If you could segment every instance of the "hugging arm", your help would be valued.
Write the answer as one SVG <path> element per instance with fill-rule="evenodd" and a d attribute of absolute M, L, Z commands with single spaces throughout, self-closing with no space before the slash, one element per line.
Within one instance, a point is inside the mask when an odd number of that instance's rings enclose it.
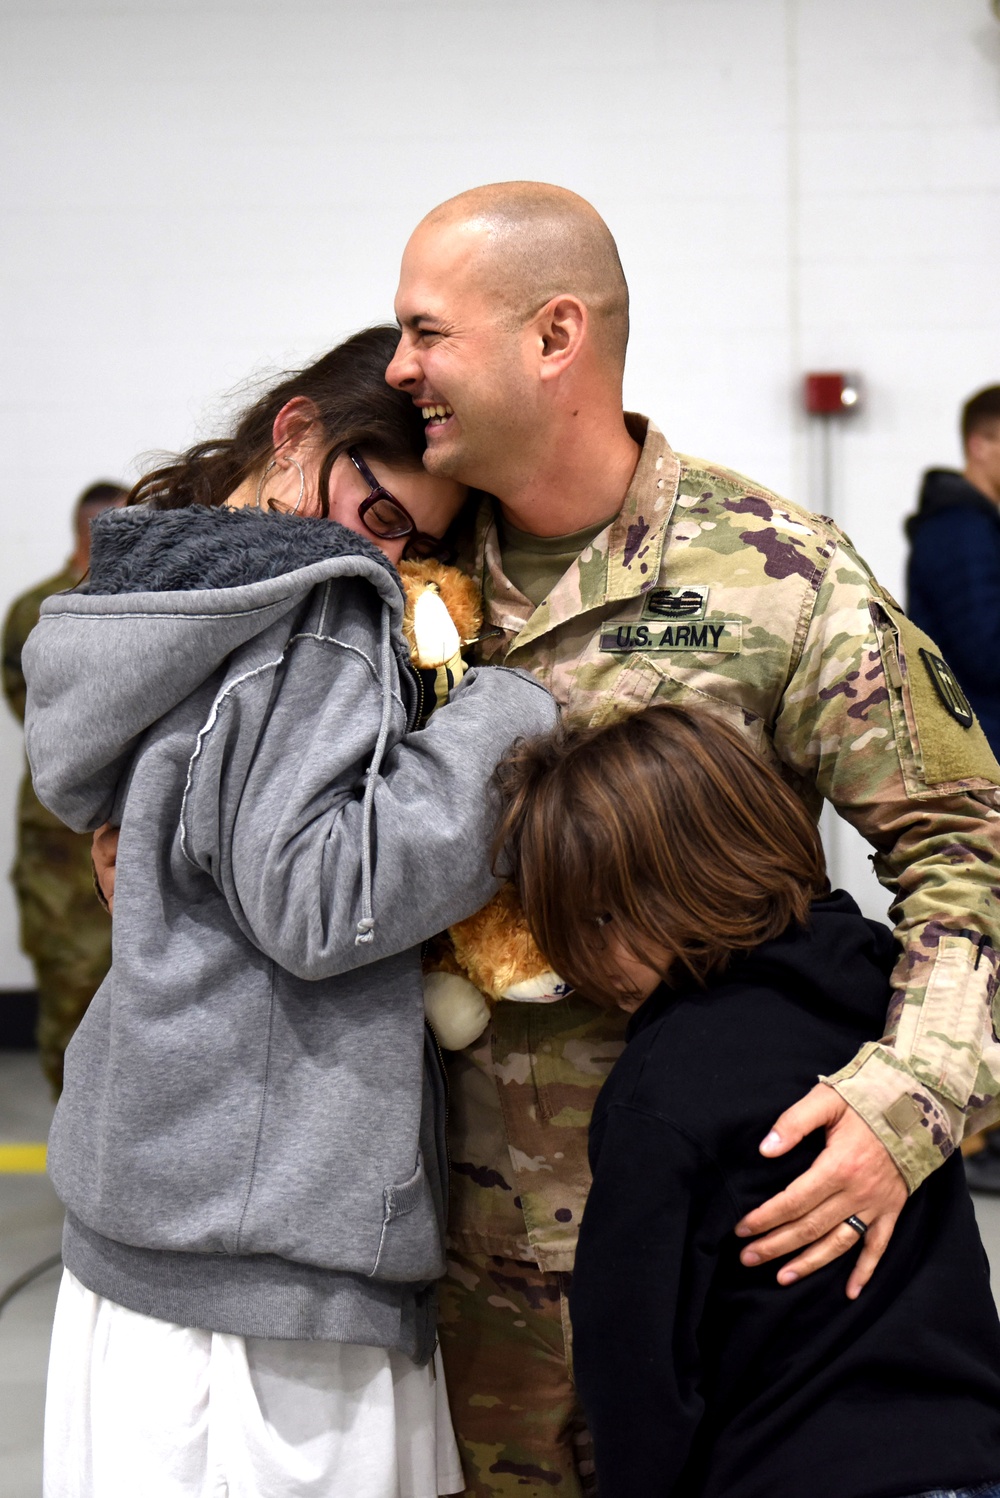
<path fill-rule="evenodd" d="M 761 1262 L 809 1246 L 781 1275 L 807 1274 L 855 1246 L 858 1238 L 843 1220 L 853 1213 L 870 1225 L 869 1239 L 847 1287 L 853 1297 L 868 1280 L 889 1239 L 905 1197 L 952 1153 L 966 1132 L 1000 1117 L 1000 1049 L 991 1018 L 1000 932 L 1000 823 L 995 796 L 1000 772 L 978 725 L 963 727 L 940 701 L 921 651 L 937 649 L 900 614 L 846 545 L 833 557 L 775 726 L 775 745 L 784 763 L 815 786 L 875 848 L 875 872 L 893 896 L 891 911 L 901 949 L 884 1035 L 777 1120 L 766 1154 L 782 1154 L 813 1128 L 826 1127 L 827 1147 L 804 1177 L 743 1220 L 747 1232 L 768 1234 L 749 1249 Z"/>
<path fill-rule="evenodd" d="M 736 1232 L 742 1237 L 767 1231 L 767 1237 L 751 1244 L 740 1256 L 749 1268 L 800 1249 L 804 1251 L 777 1273 L 779 1283 L 789 1285 L 858 1245 L 858 1232 L 845 1220 L 853 1215 L 867 1226 L 864 1245 L 847 1283 L 847 1296 L 854 1300 L 869 1280 L 890 1239 L 908 1194 L 904 1181 L 887 1150 L 868 1125 L 831 1086 L 819 1083 L 805 1098 L 781 1115 L 762 1145 L 762 1153 L 774 1157 L 788 1152 L 815 1129 L 826 1128 L 827 1146 L 811 1168 L 780 1193 L 741 1220 Z"/>
<path fill-rule="evenodd" d="M 240 923 L 260 948 L 286 969 L 307 980 L 331 976 L 410 948 L 481 906 L 496 889 L 489 849 L 494 820 L 490 783 L 494 767 L 515 737 L 547 731 L 555 722 L 556 706 L 546 690 L 517 673 L 495 670 L 472 671 L 421 731 L 406 733 L 402 704 L 393 699 L 389 748 L 375 779 L 369 819 L 364 792 L 383 724 L 381 687 L 362 655 L 325 643 L 305 647 L 296 669 L 337 684 L 302 710 L 304 692 L 290 694 L 296 711 L 284 713 L 281 692 L 257 709 L 251 696 L 220 711 L 194 766 L 184 822 L 188 855 L 214 875 Z M 248 730 L 257 710 L 261 729 Z M 321 663 L 310 657 L 316 650 L 327 653 Z"/>

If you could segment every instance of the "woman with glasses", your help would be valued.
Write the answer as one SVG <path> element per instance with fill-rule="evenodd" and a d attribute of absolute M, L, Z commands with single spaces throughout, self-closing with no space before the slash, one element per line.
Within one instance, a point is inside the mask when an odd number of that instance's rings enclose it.
<path fill-rule="evenodd" d="M 51 602 L 26 648 L 29 754 L 41 799 L 76 829 L 118 824 L 113 967 L 72 1044 L 50 1144 L 50 1173 L 66 1209 L 64 1275 L 53 1333 L 46 1422 L 46 1498 L 131 1498 L 135 1495 L 427 1498 L 464 1488 L 434 1350 L 434 1283 L 444 1269 L 444 1110 L 441 1066 L 423 1021 L 420 942 L 481 906 L 491 894 L 489 776 L 513 738 L 551 726 L 555 705 L 529 678 L 502 670 L 472 672 L 423 727 L 401 624 L 404 600 L 393 562 L 437 549 L 465 499 L 461 486 L 423 471 L 420 414 L 383 381 L 396 330 L 370 328 L 261 396 L 226 438 L 202 443 L 139 481 L 128 507 L 95 527 L 89 579 Z"/>
<path fill-rule="evenodd" d="M 263 394 L 239 418 L 231 436 L 200 442 L 175 460 L 145 475 L 132 491 L 128 502 L 170 510 L 194 505 L 233 508 L 252 506 L 269 512 L 329 518 L 377 543 L 394 564 L 407 550 L 410 556 L 442 555 L 447 549 L 442 537 L 464 501 L 466 489 L 452 481 L 430 477 L 423 468 L 424 435 L 422 417 L 411 401 L 385 385 L 385 369 L 398 341 L 398 330 L 390 325 L 364 329 L 305 369 L 288 376 Z M 373 463 L 387 486 L 374 474 Z"/>

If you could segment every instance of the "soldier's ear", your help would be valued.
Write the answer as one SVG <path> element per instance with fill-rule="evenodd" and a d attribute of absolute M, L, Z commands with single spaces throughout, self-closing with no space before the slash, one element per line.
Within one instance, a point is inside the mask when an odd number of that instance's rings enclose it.
<path fill-rule="evenodd" d="M 533 321 L 533 329 L 539 353 L 539 375 L 544 381 L 558 378 L 575 362 L 584 347 L 589 327 L 589 316 L 586 306 L 575 296 L 563 295 L 552 299 L 542 308 Z"/>

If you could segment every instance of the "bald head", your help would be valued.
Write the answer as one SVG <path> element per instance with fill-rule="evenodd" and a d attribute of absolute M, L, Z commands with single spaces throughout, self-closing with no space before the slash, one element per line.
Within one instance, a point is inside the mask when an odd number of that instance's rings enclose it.
<path fill-rule="evenodd" d="M 614 240 L 606 224 L 590 203 L 568 189 L 537 182 L 509 182 L 473 188 L 443 203 L 427 215 L 416 232 L 453 228 L 469 237 L 474 272 L 482 288 L 505 309 L 513 326 L 520 326 L 553 299 L 565 294 L 578 298 L 587 308 L 596 353 L 619 374 L 624 366 L 629 327 L 628 289 Z"/>

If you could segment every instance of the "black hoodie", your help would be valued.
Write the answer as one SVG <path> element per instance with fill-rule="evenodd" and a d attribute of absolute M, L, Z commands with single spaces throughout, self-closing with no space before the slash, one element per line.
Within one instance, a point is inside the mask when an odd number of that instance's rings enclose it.
<path fill-rule="evenodd" d="M 907 610 L 913 621 L 936 641 L 967 695 L 996 754 L 1000 754 L 1000 508 L 958 472 L 933 468 L 924 475 L 918 510 L 905 524 L 911 547 L 907 576 Z"/>
<path fill-rule="evenodd" d="M 583 1220 L 571 1298 L 576 1379 L 594 1438 L 601 1498 L 889 1498 L 1000 1480 L 1000 1328 L 960 1157 L 952 1157 L 908 1201 L 885 1256 L 857 1302 L 844 1293 L 856 1251 L 790 1287 L 777 1286 L 775 1264 L 745 1269 L 733 1230 L 739 1219 L 806 1169 L 824 1144 L 820 1133 L 776 1161 L 759 1155 L 758 1144 L 781 1112 L 883 1030 L 895 950 L 889 930 L 862 918 L 850 896 L 838 892 L 815 904 L 808 929 L 795 928 L 736 962 L 707 988 L 659 989 L 632 1020 L 627 1049 L 600 1094 L 589 1136 L 594 1183 Z"/>

